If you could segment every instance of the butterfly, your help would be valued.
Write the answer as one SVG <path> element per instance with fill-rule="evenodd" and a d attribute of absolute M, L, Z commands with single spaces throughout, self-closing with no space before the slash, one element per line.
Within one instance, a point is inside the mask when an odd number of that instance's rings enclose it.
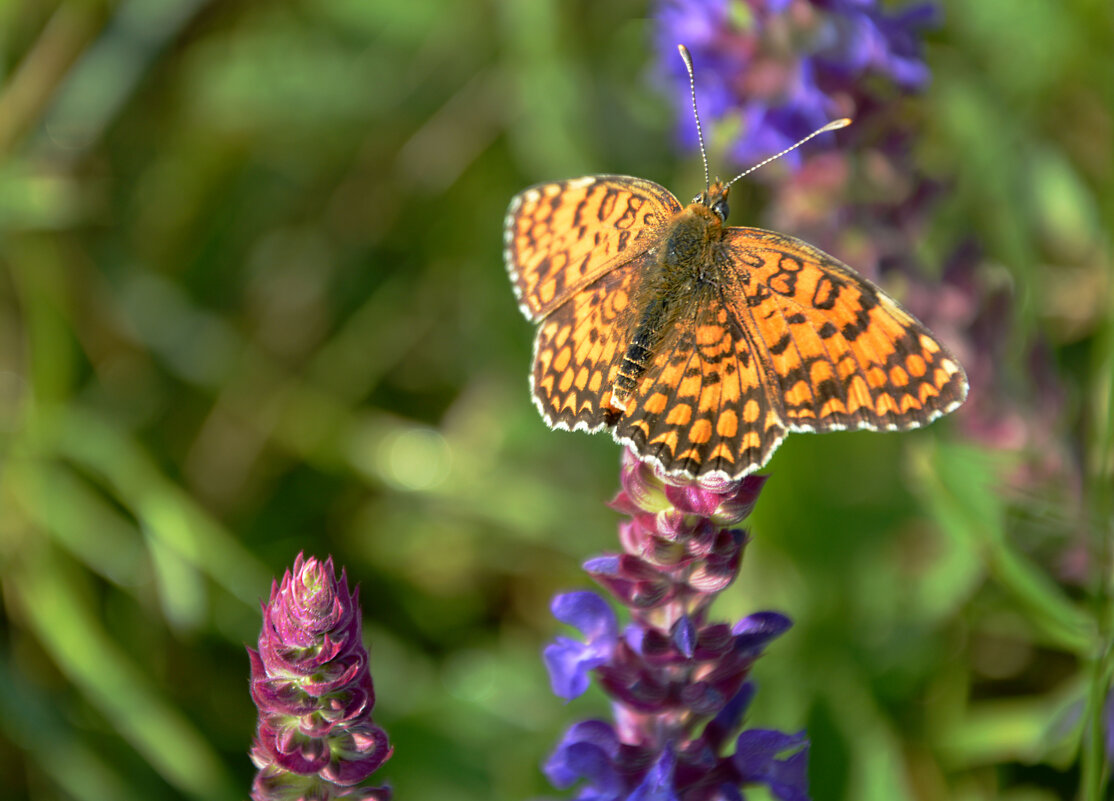
<path fill-rule="evenodd" d="M 667 189 L 649 180 L 619 175 L 597 175 L 531 186 L 511 199 L 504 226 L 504 259 L 522 312 L 537 325 L 531 380 L 532 398 L 550 428 L 594 432 L 609 428 L 614 438 L 668 475 L 685 480 L 734 481 L 764 466 L 788 432 L 823 432 L 849 429 L 902 430 L 920 427 L 961 405 L 969 388 L 961 365 L 929 331 L 885 292 L 830 255 L 792 236 L 757 228 L 727 226 L 729 185 L 716 180 L 684 207 Z M 848 124 L 843 119 L 815 133 Z"/>

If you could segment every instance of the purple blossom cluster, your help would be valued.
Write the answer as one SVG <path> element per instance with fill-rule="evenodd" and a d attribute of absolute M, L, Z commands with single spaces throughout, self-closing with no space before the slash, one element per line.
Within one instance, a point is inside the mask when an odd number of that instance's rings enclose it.
<path fill-rule="evenodd" d="M 773 196 L 766 207 L 769 226 L 802 238 L 844 259 L 872 279 L 889 268 L 918 273 L 912 256 L 940 187 L 919 174 L 912 162 L 911 134 L 899 100 L 924 88 L 931 75 L 921 56 L 920 34 L 937 23 L 938 12 L 932 3 L 917 3 L 897 12 L 884 10 L 877 0 L 661 0 L 657 8 L 657 35 L 661 65 L 668 72 L 686 143 L 696 146 L 687 73 L 671 49 L 683 41 L 693 55 L 697 96 L 705 122 L 712 126 L 737 119 L 743 124 L 730 155 L 746 167 L 780 151 L 835 118 L 850 117 L 856 123 L 839 135 L 850 146 L 810 156 L 796 149 L 780 160 L 791 169 L 775 175 Z"/>
<path fill-rule="evenodd" d="M 742 727 L 755 687 L 747 680 L 751 667 L 768 643 L 791 627 L 790 619 L 776 612 L 758 612 L 732 625 L 708 620 L 709 604 L 737 577 L 747 536 L 737 525 L 749 515 L 767 478 L 760 475 L 713 485 L 678 485 L 626 452 L 621 471 L 622 488 L 611 507 L 630 516 L 620 526 L 621 553 L 589 559 L 584 568 L 628 612 L 630 622 L 623 628 L 613 607 L 597 593 L 582 591 L 558 595 L 552 606 L 555 617 L 581 631 L 582 639 L 560 637 L 544 651 L 553 691 L 567 700 L 584 693 L 592 675 L 612 701 L 614 721 L 588 720 L 571 726 L 544 767 L 548 777 L 559 790 L 577 786 L 575 798 L 584 801 L 659 799 L 666 801 L 738 801 L 747 786 L 764 785 L 781 801 L 807 800 L 807 743 L 803 735 Z"/>
<path fill-rule="evenodd" d="M 325 801 L 342 798 L 388 801 L 391 794 L 387 787 L 358 787 L 393 753 L 385 732 L 372 721 L 371 714 L 375 699 L 367 653 L 361 641 L 361 614 L 357 591 L 350 594 L 344 570 L 337 580 L 331 556 L 323 563 L 299 554 L 291 571 L 287 569 L 280 583 L 273 582 L 270 599 L 263 606 L 263 625 L 256 650 L 248 649 L 251 665 L 251 695 L 258 709 L 258 726 L 250 757 L 258 769 L 251 796 L 257 801 Z"/>
<path fill-rule="evenodd" d="M 660 0 L 656 6 L 657 48 L 671 83 L 685 142 L 694 147 L 697 141 L 691 120 L 688 75 L 673 54 L 679 42 L 691 51 L 696 68 L 696 89 L 704 119 L 710 123 L 731 118 L 742 122 L 742 131 L 730 153 L 739 164 L 750 165 L 785 148 L 835 118 L 860 116 L 879 99 L 880 86 L 888 86 L 893 91 L 914 91 L 926 85 L 931 75 L 921 56 L 920 31 L 936 22 L 936 8 L 924 2 L 894 13 L 881 8 L 876 0 Z M 786 157 L 791 164 L 799 165 L 801 154 L 793 152 Z"/>

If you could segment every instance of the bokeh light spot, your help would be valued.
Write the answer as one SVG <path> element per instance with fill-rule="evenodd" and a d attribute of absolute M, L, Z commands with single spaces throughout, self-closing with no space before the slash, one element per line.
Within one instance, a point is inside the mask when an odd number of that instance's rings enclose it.
<path fill-rule="evenodd" d="M 379 446 L 377 464 L 380 475 L 388 482 L 401 489 L 411 491 L 430 490 L 442 484 L 448 477 L 451 467 L 451 449 L 444 437 L 434 429 L 426 427 L 403 427 L 390 432 L 382 440 Z"/>

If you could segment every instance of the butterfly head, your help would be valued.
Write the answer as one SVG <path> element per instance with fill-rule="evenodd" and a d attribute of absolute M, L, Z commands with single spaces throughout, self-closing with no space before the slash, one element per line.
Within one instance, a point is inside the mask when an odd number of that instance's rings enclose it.
<path fill-rule="evenodd" d="M 706 190 L 694 198 L 693 204 L 702 206 L 712 211 L 721 222 L 725 222 L 729 212 L 727 198 L 729 187 L 736 181 L 768 163 L 777 159 L 808 141 L 819 134 L 845 127 L 851 123 L 850 119 L 844 118 L 833 121 L 814 131 L 789 147 L 742 172 L 726 183 L 717 179 L 714 183 L 710 182 L 707 155 L 696 100 L 696 91 L 693 66 L 690 53 L 684 45 L 677 46 L 688 73 L 692 100 L 692 107 L 704 170 Z"/>
<path fill-rule="evenodd" d="M 699 204 L 711 210 L 721 222 L 725 222 L 729 213 L 728 197 L 729 186 L 718 180 L 711 184 L 709 188 L 697 195 L 693 200 L 693 204 Z"/>

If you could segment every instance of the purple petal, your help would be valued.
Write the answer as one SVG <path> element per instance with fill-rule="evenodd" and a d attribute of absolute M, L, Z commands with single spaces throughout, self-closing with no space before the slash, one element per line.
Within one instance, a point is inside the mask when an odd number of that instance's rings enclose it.
<path fill-rule="evenodd" d="M 736 693 L 705 728 L 702 736 L 714 750 L 719 751 L 726 741 L 741 725 L 747 710 L 754 697 L 756 690 L 756 685 L 752 682 L 745 682 Z"/>
<path fill-rule="evenodd" d="M 595 593 L 588 591 L 575 591 L 555 596 L 551 604 L 551 612 L 561 622 L 574 627 L 581 631 L 589 642 L 600 640 L 609 640 L 613 642 L 618 636 L 618 623 L 615 613 L 605 600 Z"/>
<path fill-rule="evenodd" d="M 728 527 L 736 525 L 750 515 L 770 475 L 764 475 L 750 474 L 743 479 L 732 494 L 722 500 L 714 518 L 714 522 L 722 526 Z"/>
<path fill-rule="evenodd" d="M 571 727 L 543 766 L 543 770 L 553 785 L 559 789 L 566 789 L 582 779 L 586 780 L 586 784 L 577 795 L 577 799 L 590 799 L 594 801 L 608 801 L 621 799 L 624 783 L 612 764 L 620 748 L 613 729 L 603 721 L 584 721 Z"/>
<path fill-rule="evenodd" d="M 804 749 L 786 759 L 774 763 L 773 769 L 767 783 L 773 795 L 782 801 L 810 801 L 808 790 L 808 752 L 807 745 Z"/>
<path fill-rule="evenodd" d="M 675 624 L 672 634 L 672 640 L 677 650 L 690 659 L 694 655 L 697 635 L 695 626 L 690 616 L 686 614 Z"/>
<path fill-rule="evenodd" d="M 323 769 L 319 774 L 324 778 L 342 786 L 352 786 L 366 779 L 384 763 L 393 753 L 386 734 L 383 730 L 371 723 L 365 723 L 357 727 L 353 727 L 343 738 L 334 739 L 331 744 L 334 751 L 333 759 L 327 768 Z"/>
<path fill-rule="evenodd" d="M 663 491 L 662 483 L 656 476 L 652 468 L 641 462 L 628 450 L 624 454 L 620 476 L 622 492 L 619 497 L 626 496 L 623 500 L 646 512 L 654 513 L 667 509 L 670 505 Z"/>
<path fill-rule="evenodd" d="M 676 759 L 671 748 L 667 747 L 647 773 L 643 780 L 628 797 L 628 801 L 679 801 L 674 785 L 674 772 L 676 765 Z"/>
<path fill-rule="evenodd" d="M 721 494 L 704 490 L 696 485 L 689 484 L 684 486 L 665 486 L 665 494 L 671 504 L 683 513 L 709 517 L 715 512 L 722 500 Z"/>
<path fill-rule="evenodd" d="M 657 606 L 672 597 L 673 586 L 667 576 L 637 557 L 629 554 L 618 556 L 607 556 L 590 559 L 584 563 L 584 569 L 598 582 L 606 588 L 624 605 L 643 609 Z"/>
<path fill-rule="evenodd" d="M 550 675 L 552 692 L 559 697 L 570 700 L 582 694 L 587 690 L 589 683 L 588 673 L 605 662 L 606 657 L 595 654 L 582 643 L 560 636 L 556 642 L 546 647 L 543 652 L 543 657 Z"/>
<path fill-rule="evenodd" d="M 550 673 L 551 687 L 557 696 L 570 700 L 585 692 L 589 684 L 588 673 L 606 662 L 610 657 L 618 640 L 618 622 L 614 612 L 604 600 L 594 593 L 585 590 L 559 595 L 552 601 L 551 610 L 558 620 L 578 628 L 585 636 L 585 643 L 565 637 L 558 637 L 556 641 L 544 649 L 544 660 Z"/>
<path fill-rule="evenodd" d="M 737 739 L 735 753 L 732 757 L 732 762 L 746 783 L 766 784 L 774 796 L 782 801 L 808 801 L 807 760 L 808 744 L 803 732 L 793 735 L 774 730 L 753 729 L 742 732 Z M 796 749 L 801 749 L 785 759 L 777 759 L 779 754 Z"/>
<path fill-rule="evenodd" d="M 752 614 L 737 623 L 732 630 L 736 636 L 735 647 L 744 653 L 756 655 L 773 639 L 782 634 L 792 626 L 792 621 L 786 616 L 777 612 L 766 611 Z"/>

